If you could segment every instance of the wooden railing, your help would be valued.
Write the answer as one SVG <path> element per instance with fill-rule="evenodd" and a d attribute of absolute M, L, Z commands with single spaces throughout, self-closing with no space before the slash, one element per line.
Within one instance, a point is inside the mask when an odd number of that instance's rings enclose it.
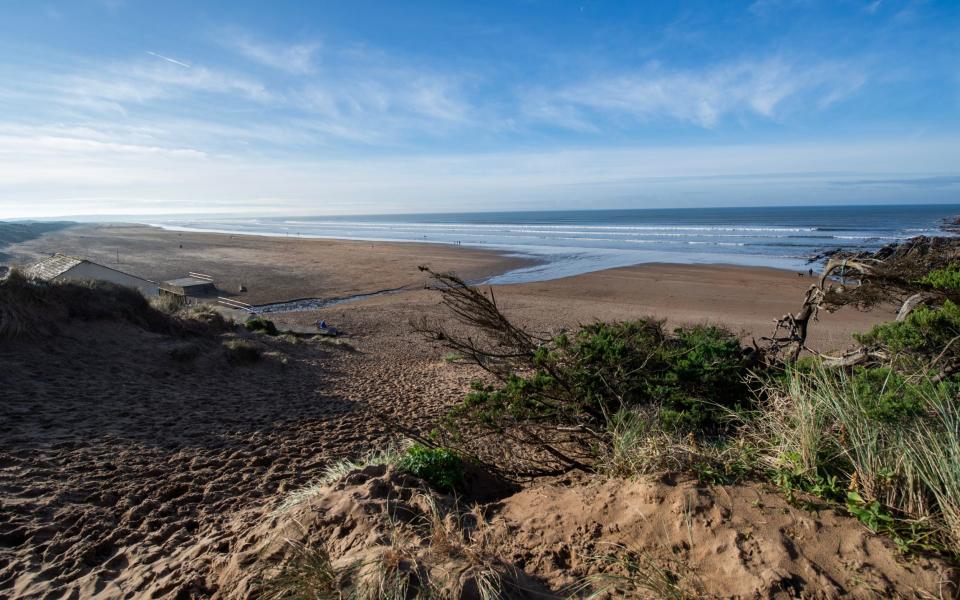
<path fill-rule="evenodd" d="M 223 297 L 218 297 L 217 299 L 219 304 L 229 308 L 247 311 L 248 312 L 253 312 L 253 306 L 250 304 L 241 301 Z"/>

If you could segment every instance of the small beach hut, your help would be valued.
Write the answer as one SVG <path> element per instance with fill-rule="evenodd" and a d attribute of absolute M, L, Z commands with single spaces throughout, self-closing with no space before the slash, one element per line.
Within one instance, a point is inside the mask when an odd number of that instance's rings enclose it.
<path fill-rule="evenodd" d="M 173 295 L 185 300 L 192 298 L 204 298 L 216 296 L 218 291 L 212 280 L 193 276 L 186 277 L 165 281 L 160 285 L 160 291 L 161 295 Z"/>
<path fill-rule="evenodd" d="M 105 281 L 139 290 L 146 297 L 157 297 L 160 288 L 156 282 L 127 273 L 81 258 L 57 253 L 26 268 L 23 273 L 29 277 L 46 281 Z"/>

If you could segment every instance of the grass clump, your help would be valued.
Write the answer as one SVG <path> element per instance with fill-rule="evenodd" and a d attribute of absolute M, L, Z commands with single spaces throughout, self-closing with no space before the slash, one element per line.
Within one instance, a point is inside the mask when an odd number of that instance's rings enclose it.
<path fill-rule="evenodd" d="M 310 338 L 311 342 L 321 345 L 336 348 L 347 352 L 352 353 L 357 351 L 356 347 L 347 340 L 340 338 L 333 338 L 326 336 L 314 336 Z"/>
<path fill-rule="evenodd" d="M 821 369 L 808 373 L 790 372 L 783 385 L 771 391 L 771 401 L 750 425 L 755 428 L 754 442 L 762 448 L 762 457 L 773 479 L 791 496 L 796 491 L 805 491 L 840 503 L 873 530 L 888 533 L 903 549 L 922 548 L 943 550 L 960 548 L 960 409 L 954 388 L 919 378 L 897 379 L 898 393 L 890 396 L 876 387 L 888 385 L 895 376 L 886 369 L 875 369 L 876 373 L 868 376 Z"/>
<path fill-rule="evenodd" d="M 183 301 L 180 297 L 170 294 L 162 294 L 149 300 L 151 306 L 163 313 L 169 315 L 174 315 L 183 308 Z"/>
<path fill-rule="evenodd" d="M 260 317 L 254 317 L 246 321 L 244 325 L 247 330 L 253 332 L 260 332 L 272 336 L 277 336 L 279 332 L 273 321 Z"/>
<path fill-rule="evenodd" d="M 527 598 L 530 582 L 520 580 L 521 572 L 497 558 L 497 549 L 478 511 L 463 511 L 459 505 L 442 505 L 430 494 L 417 494 L 407 500 L 396 499 L 404 509 L 378 518 L 376 542 L 346 564 L 337 565 L 325 550 L 292 542 L 295 551 L 285 561 L 277 574 L 263 585 L 263 598 L 277 599 L 314 598 L 347 598 L 358 600 L 457 598 Z"/>
<path fill-rule="evenodd" d="M 325 488 L 338 481 L 350 473 L 372 466 L 396 464 L 400 458 L 400 452 L 391 446 L 383 450 L 373 451 L 359 458 L 346 458 L 336 461 L 325 467 L 321 475 L 308 485 L 289 494 L 277 509 L 277 513 L 286 512 L 315 496 Z"/>
<path fill-rule="evenodd" d="M 452 450 L 437 447 L 433 448 L 414 443 L 401 455 L 397 464 L 404 470 L 417 477 L 422 479 L 437 489 L 443 491 L 453 491 L 463 484 L 464 476 L 464 467 L 462 458 Z"/>
<path fill-rule="evenodd" d="M 588 598 L 607 597 L 649 597 L 667 600 L 692 600 L 704 597 L 706 593 L 706 588 L 684 563 L 674 556 L 660 557 L 650 552 L 632 550 L 622 546 L 616 546 L 614 551 L 595 557 L 594 562 L 600 573 L 589 577 L 575 591 Z"/>
<path fill-rule="evenodd" d="M 235 325 L 233 321 L 227 318 L 220 312 L 208 305 L 199 305 L 197 306 L 192 306 L 182 309 L 177 315 L 181 320 L 189 324 L 199 325 L 203 329 L 212 333 L 222 333 L 234 330 Z"/>
<path fill-rule="evenodd" d="M 340 600 L 347 597 L 342 589 L 342 576 L 332 564 L 329 554 L 323 549 L 290 542 L 293 549 L 293 555 L 281 565 L 279 572 L 263 584 L 257 597 L 263 600 Z"/>
<path fill-rule="evenodd" d="M 234 365 L 249 365 L 258 362 L 262 357 L 262 353 L 260 349 L 248 341 L 235 339 L 225 342 L 223 345 L 228 362 Z"/>
<path fill-rule="evenodd" d="M 51 282 L 28 278 L 17 270 L 12 270 L 7 277 L 0 281 L 0 339 L 30 338 L 54 333 L 61 324 L 74 320 L 91 321 L 112 321 L 127 322 L 153 332 L 166 333 L 176 330 L 177 325 L 169 316 L 154 308 L 138 290 L 101 281 L 77 282 Z"/>

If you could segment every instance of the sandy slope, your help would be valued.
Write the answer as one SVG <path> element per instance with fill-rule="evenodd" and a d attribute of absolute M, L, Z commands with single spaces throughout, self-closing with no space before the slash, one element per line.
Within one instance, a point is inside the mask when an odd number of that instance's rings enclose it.
<path fill-rule="evenodd" d="M 270 338 L 256 338 L 265 351 L 276 353 L 255 366 L 232 366 L 225 360 L 220 340 L 188 341 L 142 331 L 130 325 L 98 322 L 64 325 L 57 337 L 0 344 L 0 597 L 178 597 L 207 597 L 216 591 L 207 580 L 213 560 L 234 550 L 241 531 L 290 490 L 307 482 L 333 459 L 363 453 L 385 442 L 390 422 L 423 428 L 467 387 L 471 373 L 448 368 L 434 350 L 407 337 L 391 337 L 407 328 L 399 321 L 389 335 L 364 336 L 362 331 L 350 340 L 359 351 L 317 343 L 292 344 Z M 169 353 L 187 344 L 200 344 L 200 356 L 192 361 L 176 361 Z"/>
<path fill-rule="evenodd" d="M 314 491 L 313 495 L 285 513 L 268 515 L 246 532 L 244 550 L 223 559 L 218 573 L 221 589 L 235 589 L 235 597 L 251 596 L 285 558 L 295 561 L 302 556 L 298 547 L 326 548 L 335 567 L 346 573 L 360 565 L 387 567 L 389 582 L 411 576 L 448 598 L 476 598 L 477 580 L 494 572 L 512 598 L 566 598 L 572 593 L 597 593 L 597 598 L 801 598 L 950 597 L 956 591 L 957 571 L 940 561 L 923 558 L 903 559 L 889 541 L 868 533 L 856 520 L 827 511 L 813 513 L 790 506 L 782 497 L 756 486 L 702 486 L 691 480 L 671 481 L 583 480 L 533 486 L 486 505 L 472 507 L 430 490 L 392 467 L 371 466 Z M 359 569 L 353 577 L 354 586 L 377 576 L 374 569 Z M 632 556 L 630 564 L 618 563 L 614 557 Z M 388 573 L 393 564 L 401 574 Z"/>

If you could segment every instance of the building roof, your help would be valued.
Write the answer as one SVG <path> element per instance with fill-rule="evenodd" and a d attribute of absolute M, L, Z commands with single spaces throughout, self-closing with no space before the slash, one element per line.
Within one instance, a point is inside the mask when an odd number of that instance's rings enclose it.
<path fill-rule="evenodd" d="M 44 280 L 51 280 L 65 273 L 71 269 L 87 261 L 80 258 L 57 253 L 52 256 L 38 262 L 25 269 L 24 273 L 29 277 Z"/>
<path fill-rule="evenodd" d="M 145 282 L 156 285 L 156 283 L 150 280 L 82 258 L 57 253 L 52 256 L 42 260 L 26 268 L 23 272 L 29 277 L 50 281 L 66 273 L 72 269 L 82 264 L 87 264 Z"/>

